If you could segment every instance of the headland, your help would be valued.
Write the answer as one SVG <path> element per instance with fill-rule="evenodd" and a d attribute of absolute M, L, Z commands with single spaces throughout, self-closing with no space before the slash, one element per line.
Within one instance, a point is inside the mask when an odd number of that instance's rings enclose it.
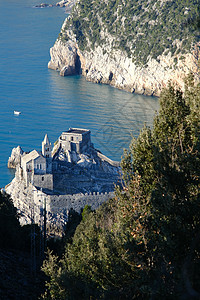
<path fill-rule="evenodd" d="M 119 182 L 120 176 L 120 164 L 108 158 L 95 148 L 91 141 L 91 133 L 89 129 L 75 128 L 70 128 L 62 133 L 52 148 L 52 146 L 47 134 L 42 142 L 42 147 L 41 151 L 34 150 L 30 152 L 24 152 L 20 146 L 12 150 L 12 154 L 8 161 L 8 168 L 16 168 L 15 178 L 4 188 L 11 197 L 20 214 L 20 222 L 24 225 L 33 222 L 40 224 L 45 210 L 47 222 L 47 230 L 50 235 L 60 235 L 67 221 L 68 213 L 71 208 L 80 213 L 85 205 L 89 205 L 93 209 L 95 209 L 114 195 L 114 186 Z"/>

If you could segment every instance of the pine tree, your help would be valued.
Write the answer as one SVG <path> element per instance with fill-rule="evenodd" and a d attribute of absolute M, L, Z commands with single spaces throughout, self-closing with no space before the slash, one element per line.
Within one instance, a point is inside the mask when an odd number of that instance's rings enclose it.
<path fill-rule="evenodd" d="M 54 284 L 49 286 L 50 293 L 55 291 L 55 282 L 57 290 L 64 291 L 64 299 L 88 299 L 92 297 L 96 299 L 162 299 L 191 299 L 200 298 L 200 273 L 199 269 L 200 263 L 200 166 L 200 86 L 195 86 L 192 77 L 187 79 L 185 93 L 171 86 L 164 90 L 160 98 L 160 110 L 155 118 L 153 129 L 144 126 L 137 140 L 133 139 L 129 150 L 125 151 L 124 156 L 121 163 L 124 183 L 122 187 L 116 187 L 116 196 L 94 212 L 87 213 L 77 228 L 71 244 L 66 245 L 63 259 L 57 262 L 49 275 Z M 44 269 L 49 270 L 52 260 L 50 255 L 50 260 L 46 262 Z M 56 277 L 53 269 L 57 270 Z"/>

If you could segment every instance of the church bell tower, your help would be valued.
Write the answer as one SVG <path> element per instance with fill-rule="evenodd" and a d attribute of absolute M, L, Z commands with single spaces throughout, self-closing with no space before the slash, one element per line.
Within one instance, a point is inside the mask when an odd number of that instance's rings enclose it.
<path fill-rule="evenodd" d="M 51 149 L 52 151 L 51 147 L 51 144 L 49 140 L 48 135 L 46 134 L 44 139 L 42 143 L 42 155 L 47 158 L 51 158 Z"/>

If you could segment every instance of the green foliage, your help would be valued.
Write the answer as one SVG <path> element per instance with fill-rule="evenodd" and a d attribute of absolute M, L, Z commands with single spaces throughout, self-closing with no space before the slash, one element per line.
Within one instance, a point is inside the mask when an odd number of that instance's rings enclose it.
<path fill-rule="evenodd" d="M 92 206 L 86 205 L 83 210 L 82 214 L 82 218 L 84 222 L 88 216 L 92 210 L 91 211 L 91 207 Z"/>
<path fill-rule="evenodd" d="M 107 43 L 110 38 L 113 39 L 113 48 L 117 48 L 123 51 L 139 65 L 145 65 L 150 57 L 156 58 L 160 55 L 167 49 L 172 55 L 183 54 L 190 51 L 192 45 L 199 41 L 199 27 L 200 22 L 199 13 L 200 9 L 199 2 L 195 0 L 189 1 L 177 0 L 179 1 L 167 1 L 161 2 L 157 0 L 146 1 L 138 0 L 128 1 L 116 0 L 103 1 L 95 0 L 79 0 L 75 6 L 67 22 L 66 29 L 71 29 L 75 35 L 81 50 L 85 50 L 88 46 L 93 49 L 99 45 Z M 60 38 L 68 40 L 68 36 L 62 31 Z M 177 38 L 182 44 L 179 46 L 174 42 Z"/>
<path fill-rule="evenodd" d="M 139 172 L 141 178 L 140 187 L 144 186 L 146 194 L 148 189 L 150 193 L 151 191 L 155 174 L 153 166 L 154 158 L 154 148 L 152 134 L 150 129 L 145 125 L 139 136 L 137 140 L 133 138 L 130 147 L 130 153 L 125 152 L 124 158 L 122 160 L 121 164 L 123 172 L 123 176 L 126 184 L 127 184 L 131 181 L 130 173 L 134 177 L 135 172 Z M 126 178 L 125 178 L 128 173 L 128 182 Z M 134 152 L 134 156 L 130 155 Z M 127 164 L 128 161 L 128 166 Z"/>
<path fill-rule="evenodd" d="M 64 244 L 68 243 L 72 243 L 71 242 L 77 227 L 81 221 L 82 219 L 82 215 L 78 213 L 72 209 L 70 209 L 68 216 L 68 221 L 65 229 Z M 86 210 L 89 209 L 88 205 L 87 207 L 86 205 Z"/>
<path fill-rule="evenodd" d="M 31 246 L 31 225 L 27 225 L 21 226 L 19 222 L 19 216 L 16 209 L 13 204 L 12 200 L 9 195 L 0 193 L 0 238 L 1 242 L 0 244 L 0 248 L 9 248 L 15 250 L 15 249 L 30 252 Z M 39 249 L 40 231 L 39 227 L 35 223 L 36 244 L 36 248 Z"/>
<path fill-rule="evenodd" d="M 173 299 L 192 299 L 192 295 L 200 296 L 200 262 L 200 238 L 199 234 L 200 222 L 200 136 L 200 87 L 194 85 L 193 78 L 189 76 L 186 81 L 185 94 L 171 86 L 164 90 L 160 98 L 160 113 L 155 117 L 153 130 L 144 126 L 137 140 L 133 140 L 130 146 L 130 150 L 125 151 L 122 166 L 124 184 L 122 188 L 117 187 L 115 198 L 105 203 L 96 212 L 89 212 L 86 207 L 83 219 L 76 229 L 72 242 L 67 243 L 61 260 L 50 254 L 44 265 L 43 269 L 50 279 L 47 286 L 46 299 Z"/>
<path fill-rule="evenodd" d="M 154 121 L 154 128 L 151 135 L 145 127 L 131 149 L 130 153 L 125 155 L 124 161 L 127 161 L 130 166 L 131 173 L 136 172 L 141 176 L 140 183 L 141 190 L 146 200 L 146 212 L 149 216 L 145 222 L 145 228 L 146 248 L 148 253 L 147 257 L 151 258 L 151 263 L 150 278 L 153 275 L 159 285 L 156 292 L 161 293 L 164 297 L 164 291 L 168 289 L 169 295 L 167 296 L 180 297 L 177 286 L 181 285 L 182 293 L 190 293 L 198 281 L 200 274 L 197 270 L 200 251 L 199 244 L 199 233 L 200 219 L 199 215 L 200 203 L 200 117 L 199 113 L 200 97 L 200 88 L 194 86 L 192 78 L 187 80 L 185 95 L 180 91 L 175 89 L 171 86 L 163 92 L 160 98 L 160 110 Z M 191 291 L 185 290 L 183 284 L 191 284 Z M 127 193 L 130 193 L 132 181 L 131 177 L 128 186 Z M 188 275 L 185 277 L 184 272 Z M 128 173 L 127 169 L 124 170 Z"/>
<path fill-rule="evenodd" d="M 6 247 L 7 248 L 15 246 L 18 244 L 18 238 L 20 229 L 20 225 L 18 220 L 18 216 L 16 208 L 15 208 L 11 199 L 8 195 L 0 193 L 0 239 L 1 243 L 0 244 L 2 248 Z"/>
<path fill-rule="evenodd" d="M 46 283 L 46 285 L 50 292 L 48 292 L 48 290 L 40 297 L 43 299 L 55 299 L 60 300 L 65 299 L 64 294 L 65 296 L 65 292 L 64 289 L 61 288 L 61 282 L 60 278 L 61 274 L 61 270 L 59 266 L 58 256 L 52 255 L 52 252 L 48 251 L 47 255 L 48 259 L 48 263 L 44 262 L 43 269 L 45 272 L 47 276 L 51 277 L 50 281 Z"/>
<path fill-rule="evenodd" d="M 78 213 L 71 208 L 69 211 L 68 216 L 68 221 L 65 227 L 65 229 L 64 236 L 61 238 L 51 238 L 47 240 L 47 246 L 51 253 L 60 257 L 62 256 L 65 246 L 68 243 L 72 243 L 72 239 L 76 230 L 77 226 L 78 226 L 82 219 L 82 215 Z M 88 207 L 88 211 L 89 213 L 89 208 L 90 207 L 86 206 L 86 212 Z"/>

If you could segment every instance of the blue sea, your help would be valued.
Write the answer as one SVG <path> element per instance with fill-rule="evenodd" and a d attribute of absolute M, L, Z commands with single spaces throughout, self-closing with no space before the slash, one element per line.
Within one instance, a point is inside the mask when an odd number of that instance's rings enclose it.
<path fill-rule="evenodd" d="M 154 97 L 149 97 L 127 93 L 105 85 L 101 85 L 88 82 L 81 76 L 61 77 L 57 72 L 46 68 L 50 59 L 49 50 L 54 44 L 66 15 L 64 9 L 56 7 L 48 8 L 33 8 L 42 1 L 39 0 L 0 0 L 0 123 L 0 187 L 3 187 L 10 182 L 14 174 L 12 170 L 7 169 L 7 161 L 13 147 L 21 146 L 24 151 L 35 149 L 40 150 L 43 137 L 47 132 L 52 143 L 54 143 L 62 132 L 71 127 L 89 128 L 92 133 L 92 141 L 99 150 L 113 160 L 120 160 L 123 153 L 123 149 L 128 147 L 132 137 L 137 136 L 145 122 L 151 126 L 154 114 L 158 107 L 158 99 Z M 13 115 L 14 110 L 22 111 L 20 116 Z"/>

